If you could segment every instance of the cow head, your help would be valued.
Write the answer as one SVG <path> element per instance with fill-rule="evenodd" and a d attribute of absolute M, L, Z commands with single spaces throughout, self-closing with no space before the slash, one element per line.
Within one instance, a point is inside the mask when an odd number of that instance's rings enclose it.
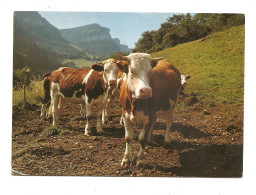
<path fill-rule="evenodd" d="M 149 79 L 152 69 L 161 58 L 152 58 L 149 54 L 143 53 L 133 53 L 127 56 L 121 56 L 121 55 L 117 53 L 117 54 L 121 59 L 126 61 L 128 63 L 122 66 L 118 64 L 123 71 L 127 74 L 127 84 L 129 91 L 130 91 L 133 98 L 140 99 L 148 98 L 152 97 L 152 89 L 150 86 L 150 79 Z"/>
<path fill-rule="evenodd" d="M 187 84 L 187 80 L 191 77 L 188 75 L 183 75 L 182 73 L 181 78 L 181 86 L 185 86 Z"/>
<path fill-rule="evenodd" d="M 101 62 L 97 62 L 97 64 L 94 64 L 90 67 L 96 71 L 101 72 L 102 72 L 103 76 L 104 83 L 111 88 L 113 88 L 117 87 L 117 76 L 119 69 L 119 65 L 118 67 L 117 62 L 120 63 L 120 61 L 116 61 L 115 59 L 108 59 Z"/>

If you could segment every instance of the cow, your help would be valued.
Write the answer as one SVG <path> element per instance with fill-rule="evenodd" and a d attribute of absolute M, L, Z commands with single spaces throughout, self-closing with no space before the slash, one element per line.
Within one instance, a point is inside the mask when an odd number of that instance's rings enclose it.
<path fill-rule="evenodd" d="M 43 120 L 46 115 L 46 109 L 51 103 L 52 109 L 53 121 L 53 125 L 58 125 L 58 117 L 60 110 L 62 106 L 65 101 L 69 101 L 76 104 L 81 104 L 82 108 L 81 113 L 86 115 L 85 135 L 89 135 L 91 132 L 91 124 L 90 120 L 92 115 L 93 107 L 97 107 L 97 126 L 96 128 L 98 133 L 102 133 L 102 115 L 104 106 L 109 95 L 116 86 L 117 82 L 116 79 L 119 67 L 114 59 L 109 59 L 100 63 L 94 64 L 90 68 L 80 69 L 75 69 L 64 67 L 58 69 L 49 74 L 45 75 L 44 82 L 44 90 L 45 96 L 42 103 L 41 114 L 41 120 Z"/>
<path fill-rule="evenodd" d="M 151 132 L 157 116 L 166 120 L 166 128 L 164 140 L 166 144 L 170 144 L 170 130 L 173 119 L 173 114 L 176 104 L 181 84 L 181 79 L 180 72 L 170 63 L 161 57 L 159 58 L 152 58 L 149 54 L 143 53 L 132 53 L 127 56 L 118 55 L 121 59 L 129 63 L 119 67 L 126 73 L 126 79 L 123 80 L 120 91 L 120 102 L 122 109 L 122 117 L 124 122 L 126 147 L 123 159 L 121 163 L 121 167 L 130 167 L 132 160 L 132 147 L 133 135 L 135 126 L 141 125 L 142 129 L 139 135 L 139 140 L 140 148 L 138 154 L 137 153 L 136 165 L 139 166 L 143 164 L 145 160 L 144 152 L 149 133 Z"/>
<path fill-rule="evenodd" d="M 122 83 L 125 78 L 126 80 L 126 74 L 120 69 L 118 70 L 117 79 L 117 85 L 115 89 L 114 89 L 108 97 L 105 108 L 103 112 L 104 116 L 102 120 L 103 120 L 103 123 L 106 123 L 109 119 L 109 112 L 110 108 L 113 103 L 115 98 L 118 98 L 119 100 L 120 92 L 120 88 Z M 124 66 L 126 63 L 128 67 L 128 62 L 124 61 L 116 61 L 117 64 L 121 64 L 121 66 Z M 120 124 L 122 125 L 122 118 L 121 116 Z"/>
<path fill-rule="evenodd" d="M 181 84 L 180 95 L 184 95 L 184 90 L 186 83 L 187 85 L 187 80 L 192 76 L 182 74 L 181 77 Z"/>

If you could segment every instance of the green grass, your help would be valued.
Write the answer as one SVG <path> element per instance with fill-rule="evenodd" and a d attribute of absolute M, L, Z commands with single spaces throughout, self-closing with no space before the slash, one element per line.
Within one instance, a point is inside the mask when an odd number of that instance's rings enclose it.
<path fill-rule="evenodd" d="M 35 104 L 40 106 L 41 105 L 41 101 L 43 97 L 43 81 L 32 81 L 30 86 L 26 88 L 26 100 L 28 104 Z M 18 89 L 20 90 L 13 90 L 13 106 L 19 106 L 24 105 L 24 93 L 23 88 Z"/>
<path fill-rule="evenodd" d="M 62 62 L 64 63 L 68 62 L 72 62 L 79 68 L 83 68 L 90 67 L 93 63 L 94 62 L 83 59 L 76 59 L 72 60 L 70 59 L 66 59 Z"/>
<path fill-rule="evenodd" d="M 38 137 L 38 139 L 36 139 L 37 142 L 40 141 L 47 139 L 48 137 L 60 135 L 66 135 L 70 134 L 70 131 L 66 129 L 61 129 L 55 126 L 49 126 L 49 127 L 44 129 L 40 134 Z"/>
<path fill-rule="evenodd" d="M 154 57 L 158 57 L 162 56 L 170 61 L 183 74 L 187 74 L 191 75 L 191 79 L 189 80 L 185 90 L 187 94 L 195 93 L 200 103 L 208 105 L 212 104 L 225 103 L 236 105 L 243 103 L 244 85 L 244 25 L 240 26 L 234 27 L 226 31 L 212 34 L 208 36 L 209 38 L 202 42 L 199 40 L 183 44 L 151 54 Z"/>

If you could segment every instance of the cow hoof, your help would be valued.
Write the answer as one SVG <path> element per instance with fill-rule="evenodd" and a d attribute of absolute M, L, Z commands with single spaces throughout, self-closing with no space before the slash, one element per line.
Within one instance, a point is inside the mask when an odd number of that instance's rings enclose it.
<path fill-rule="evenodd" d="M 141 160 L 137 159 L 136 164 L 137 167 L 143 167 L 145 164 L 145 160 L 139 159 Z"/>
<path fill-rule="evenodd" d="M 85 136 L 91 136 L 92 133 L 87 131 L 83 134 L 85 134 Z"/>
<path fill-rule="evenodd" d="M 99 130 L 97 130 L 98 135 L 99 134 L 103 134 L 103 130 L 101 129 Z"/>
<path fill-rule="evenodd" d="M 172 148 L 170 146 L 170 143 L 164 143 L 164 148 L 168 149 Z"/>
<path fill-rule="evenodd" d="M 171 140 L 170 139 L 166 139 L 165 137 L 164 141 L 164 145 L 170 145 Z"/>
<path fill-rule="evenodd" d="M 128 158 L 124 157 L 121 163 L 121 167 L 124 168 L 130 168 L 131 164 L 131 162 Z"/>

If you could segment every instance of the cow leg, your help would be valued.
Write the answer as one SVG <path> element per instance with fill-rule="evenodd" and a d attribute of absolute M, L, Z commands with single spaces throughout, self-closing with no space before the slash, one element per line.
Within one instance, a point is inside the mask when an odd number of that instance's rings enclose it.
<path fill-rule="evenodd" d="M 104 108 L 102 112 L 102 123 L 105 124 L 106 124 L 107 120 L 107 108 Z"/>
<path fill-rule="evenodd" d="M 56 84 L 52 86 L 51 96 L 52 102 L 52 106 L 53 122 L 53 126 L 57 126 L 58 124 L 58 116 L 59 112 L 58 114 L 59 108 L 58 110 L 59 99 L 58 88 L 57 84 Z"/>
<path fill-rule="evenodd" d="M 123 122 L 124 115 L 124 111 L 122 109 L 122 114 L 120 118 L 120 125 L 124 125 L 124 120 Z"/>
<path fill-rule="evenodd" d="M 123 125 L 123 117 L 121 115 L 120 119 L 120 123 L 119 121 L 120 125 Z"/>
<path fill-rule="evenodd" d="M 51 97 L 49 96 L 45 96 L 43 101 L 42 104 L 40 118 L 42 122 L 44 121 L 45 117 L 48 117 L 48 108 L 50 104 Z"/>
<path fill-rule="evenodd" d="M 86 120 L 85 131 L 85 135 L 88 136 L 91 134 L 91 121 L 92 117 L 91 119 L 92 115 L 92 105 L 89 105 L 91 104 L 87 101 L 88 97 L 86 97 L 86 104 L 85 102 L 86 110 Z"/>
<path fill-rule="evenodd" d="M 156 119 L 158 117 L 155 116 L 152 122 L 151 128 L 150 128 L 148 136 L 148 141 L 149 143 L 152 139 L 152 133 Z"/>
<path fill-rule="evenodd" d="M 172 125 L 173 119 L 173 115 L 174 109 L 172 109 L 168 115 L 168 117 L 166 119 L 166 129 L 165 133 L 164 142 L 165 145 L 170 144 L 170 129 Z"/>
<path fill-rule="evenodd" d="M 52 114 L 52 105 L 51 101 L 47 104 L 46 109 L 46 118 L 49 118 Z"/>
<path fill-rule="evenodd" d="M 147 142 L 149 132 L 153 124 L 153 119 L 155 118 L 151 117 L 150 117 L 147 124 L 145 124 L 139 135 L 139 139 L 140 149 L 137 156 L 136 165 L 139 166 L 143 164 L 144 164 L 145 158 L 145 146 Z"/>
<path fill-rule="evenodd" d="M 50 91 L 50 79 L 45 79 L 43 84 L 44 90 L 44 98 L 42 102 L 41 113 L 40 118 L 42 122 L 43 122 L 45 118 L 47 113 L 47 109 L 48 105 L 51 100 Z"/>
<path fill-rule="evenodd" d="M 113 99 L 112 95 L 110 95 L 107 100 L 102 113 L 102 123 L 105 124 L 106 124 L 106 123 L 109 119 L 109 113 L 111 112 L 109 112 Z"/>
<path fill-rule="evenodd" d="M 123 117 L 125 129 L 125 137 L 126 147 L 125 151 L 124 156 L 121 163 L 121 167 L 125 168 L 130 166 L 132 161 L 132 147 L 133 135 L 134 127 L 132 123 L 129 118 Z"/>
<path fill-rule="evenodd" d="M 85 104 L 81 104 L 81 109 L 80 113 L 82 118 L 84 118 L 86 115 L 86 108 Z"/>
<path fill-rule="evenodd" d="M 102 134 L 103 133 L 102 126 L 102 112 L 104 112 L 104 109 L 99 109 L 97 113 L 97 123 L 96 127 L 97 131 L 98 134 Z"/>

